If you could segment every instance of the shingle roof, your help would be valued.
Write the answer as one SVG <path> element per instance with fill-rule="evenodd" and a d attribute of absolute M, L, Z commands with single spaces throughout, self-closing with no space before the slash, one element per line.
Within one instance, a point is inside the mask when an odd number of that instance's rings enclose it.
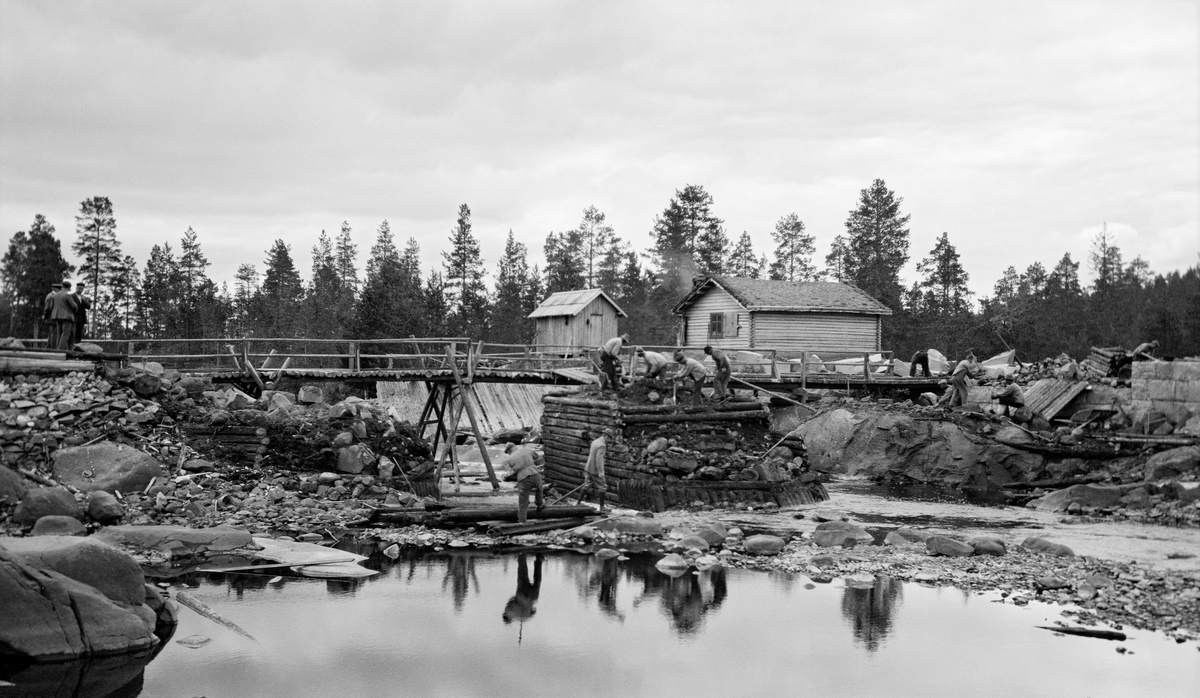
<path fill-rule="evenodd" d="M 527 317 L 532 319 L 534 318 L 564 316 L 574 316 L 599 296 L 603 296 L 616 310 L 619 316 L 627 317 L 626 313 L 602 289 L 587 289 L 585 290 L 565 291 L 552 294 L 547 298 L 531 313 Z"/>
<path fill-rule="evenodd" d="M 721 276 L 712 276 L 695 286 L 691 292 L 674 307 L 673 312 L 679 315 L 712 287 L 722 288 L 731 295 L 749 311 L 816 312 L 831 312 L 882 315 L 892 315 L 890 309 L 852 284 L 837 282 L 794 282 Z"/>

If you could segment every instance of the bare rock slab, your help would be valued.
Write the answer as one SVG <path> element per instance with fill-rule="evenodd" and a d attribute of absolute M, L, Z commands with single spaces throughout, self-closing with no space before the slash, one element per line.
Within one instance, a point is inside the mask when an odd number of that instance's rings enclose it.
<path fill-rule="evenodd" d="M 217 527 L 197 529 L 171 525 L 149 526 L 122 525 L 106 527 L 92 537 L 115 546 L 136 550 L 156 550 L 177 554 L 200 554 L 206 552 L 223 552 L 255 546 L 253 539 L 249 532 L 229 527 Z"/>
<path fill-rule="evenodd" d="M 108 492 L 133 493 L 143 491 L 153 479 L 162 474 L 162 467 L 153 457 L 135 448 L 107 441 L 96 444 L 66 448 L 56 451 L 53 458 L 53 473 L 59 481 L 85 491 L 103 490 Z"/>

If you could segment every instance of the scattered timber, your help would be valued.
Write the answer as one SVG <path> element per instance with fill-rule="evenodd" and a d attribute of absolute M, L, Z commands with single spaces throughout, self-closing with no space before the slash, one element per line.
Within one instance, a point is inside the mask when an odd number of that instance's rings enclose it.
<path fill-rule="evenodd" d="M 624 419 L 626 424 L 661 423 L 724 421 L 735 421 L 765 419 L 769 418 L 769 411 L 764 409 L 738 411 L 668 414 L 630 415 Z"/>
<path fill-rule="evenodd" d="M 214 611 L 206 604 L 186 591 L 177 591 L 174 599 L 186 607 L 207 618 L 253 641 L 258 642 L 254 637 L 231 621 L 226 619 Z"/>
<path fill-rule="evenodd" d="M 510 524 L 491 524 L 486 528 L 489 534 L 509 536 L 572 528 L 588 523 L 589 519 L 577 517 L 564 519 L 551 519 L 534 522 Z"/>
<path fill-rule="evenodd" d="M 1128 638 L 1125 633 L 1116 631 L 1095 629 L 1077 626 L 1034 626 L 1040 629 L 1044 629 L 1063 634 L 1070 635 L 1117 641 L 1124 641 Z"/>

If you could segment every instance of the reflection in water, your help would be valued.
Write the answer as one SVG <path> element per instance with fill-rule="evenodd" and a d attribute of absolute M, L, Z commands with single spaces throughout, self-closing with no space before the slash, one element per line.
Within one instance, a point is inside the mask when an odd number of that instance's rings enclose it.
<path fill-rule="evenodd" d="M 502 617 L 504 623 L 508 624 L 515 620 L 522 623 L 531 618 L 536 612 L 535 604 L 539 596 L 542 578 L 543 554 L 535 555 L 533 578 L 530 582 L 526 556 L 522 552 L 518 557 L 517 585 L 515 594 L 510 598 L 505 607 Z"/>
<path fill-rule="evenodd" d="M 472 553 L 452 554 L 448 561 L 442 584 L 443 592 L 450 586 L 456 612 L 461 612 L 470 587 L 473 586 L 475 593 L 479 594 L 479 582 L 475 570 L 475 561 L 476 555 Z"/>
<path fill-rule="evenodd" d="M 842 615 L 850 622 L 854 637 L 870 651 L 876 651 L 891 629 L 893 615 L 902 601 L 902 584 L 893 578 L 878 574 L 874 587 L 870 589 L 845 588 L 842 603 Z"/>

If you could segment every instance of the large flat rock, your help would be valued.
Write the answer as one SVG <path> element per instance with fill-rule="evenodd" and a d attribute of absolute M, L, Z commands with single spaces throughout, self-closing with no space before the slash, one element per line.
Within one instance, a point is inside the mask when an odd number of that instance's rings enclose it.
<path fill-rule="evenodd" d="M 0 537 L 0 546 L 34 567 L 52 570 L 79 582 L 95 587 L 111 600 L 133 606 L 143 605 L 145 577 L 142 569 L 130 555 L 95 539 L 70 536 L 37 536 L 22 538 Z"/>
<path fill-rule="evenodd" d="M 255 546 L 251 534 L 242 530 L 222 526 L 209 528 L 193 529 L 181 526 L 161 525 L 143 526 L 123 525 L 106 527 L 92 537 L 115 546 L 137 550 L 158 550 L 166 552 L 176 551 L 193 553 L 212 552 L 224 552 Z"/>
<path fill-rule="evenodd" d="M 103 490 L 109 492 L 134 493 L 143 491 L 153 479 L 162 474 L 162 466 L 151 456 L 131 446 L 105 441 L 96 444 L 66 448 L 56 451 L 53 457 L 53 472 L 58 481 L 85 491 Z"/>

